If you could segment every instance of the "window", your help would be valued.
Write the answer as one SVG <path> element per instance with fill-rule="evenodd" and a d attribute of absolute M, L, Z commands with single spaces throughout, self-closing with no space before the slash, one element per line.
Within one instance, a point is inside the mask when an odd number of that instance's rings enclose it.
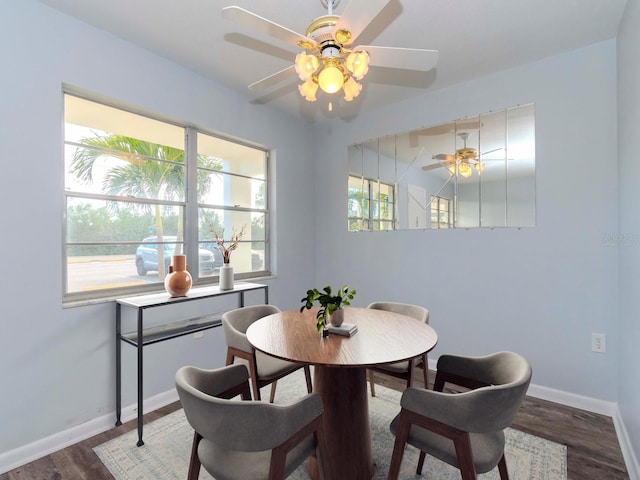
<path fill-rule="evenodd" d="M 195 284 L 217 282 L 222 256 L 215 241 L 215 233 L 228 240 L 234 231 L 244 230 L 242 241 L 231 257 L 236 276 L 242 278 L 267 275 L 269 271 L 268 244 L 268 228 L 267 153 L 264 149 L 219 137 L 192 127 L 167 122 L 65 93 L 64 98 L 65 225 L 64 234 L 64 296 L 66 301 L 78 301 L 157 289 L 164 279 L 173 254 L 185 254 Z"/>
<path fill-rule="evenodd" d="M 375 230 L 393 230 L 395 225 L 395 190 L 393 185 L 385 183 L 372 179 L 350 175 L 348 181 L 348 225 L 349 231 Z"/>
<path fill-rule="evenodd" d="M 436 229 L 441 229 L 452 228 L 452 218 L 450 206 L 450 199 L 433 195 L 431 197 L 431 228 Z"/>

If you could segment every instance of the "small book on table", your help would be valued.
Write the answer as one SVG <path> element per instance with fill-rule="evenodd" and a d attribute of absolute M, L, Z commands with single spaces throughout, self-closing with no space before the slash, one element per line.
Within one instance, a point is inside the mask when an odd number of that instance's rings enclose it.
<path fill-rule="evenodd" d="M 356 324 L 343 323 L 339 326 L 328 325 L 328 329 L 329 333 L 345 336 L 351 336 L 356 333 L 358 328 Z"/>

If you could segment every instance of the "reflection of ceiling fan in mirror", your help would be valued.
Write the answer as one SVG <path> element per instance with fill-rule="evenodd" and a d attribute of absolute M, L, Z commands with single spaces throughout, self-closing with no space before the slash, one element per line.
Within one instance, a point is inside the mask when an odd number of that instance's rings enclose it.
<path fill-rule="evenodd" d="M 318 88 L 328 95 L 343 92 L 345 102 L 358 96 L 362 89 L 360 81 L 366 74 L 370 65 L 374 66 L 423 71 L 428 71 L 434 67 L 438 59 L 438 52 L 434 50 L 386 47 L 363 45 L 353 46 L 356 39 L 369 24 L 384 8 L 391 0 L 350 0 L 345 7 L 341 16 L 333 15 L 333 8 L 337 6 L 340 0 L 320 0 L 327 9 L 327 14 L 314 19 L 307 28 L 305 36 L 237 6 L 230 6 L 222 9 L 222 16 L 244 26 L 304 49 L 296 56 L 294 65 L 249 85 L 250 90 L 263 90 L 274 86 L 296 73 L 302 82 L 298 87 L 300 94 L 308 101 L 315 101 Z"/>
<path fill-rule="evenodd" d="M 456 150 L 455 155 L 447 154 L 442 154 L 434 155 L 432 158 L 440 162 L 428 165 L 422 167 L 423 170 L 430 170 L 442 167 L 446 167 L 451 175 L 455 175 L 467 178 L 471 176 L 474 168 L 479 174 L 485 169 L 485 163 L 480 158 L 478 152 L 475 148 L 467 147 L 467 140 L 470 134 L 467 132 L 457 133 L 463 142 L 463 147 Z M 502 149 L 498 148 L 481 154 L 486 155 L 493 152 Z"/>

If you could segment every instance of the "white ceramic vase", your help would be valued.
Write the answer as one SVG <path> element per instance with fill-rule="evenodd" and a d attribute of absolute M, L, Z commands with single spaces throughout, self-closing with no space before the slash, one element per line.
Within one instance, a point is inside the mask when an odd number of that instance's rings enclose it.
<path fill-rule="evenodd" d="M 337 327 L 341 326 L 344 320 L 344 309 L 340 308 L 339 309 L 335 311 L 329 316 L 329 320 L 331 325 Z"/>
<path fill-rule="evenodd" d="M 225 263 L 220 269 L 219 274 L 219 286 L 220 290 L 232 290 L 234 287 L 234 278 L 233 267 L 229 263 Z"/>

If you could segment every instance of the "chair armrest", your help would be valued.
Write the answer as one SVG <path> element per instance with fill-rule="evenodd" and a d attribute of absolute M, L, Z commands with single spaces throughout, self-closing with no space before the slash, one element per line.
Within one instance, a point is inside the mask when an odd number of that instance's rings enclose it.
<path fill-rule="evenodd" d="M 512 352 L 499 352 L 484 356 L 462 356 L 446 354 L 439 358 L 437 366 L 437 379 L 434 389 L 441 389 L 443 380 L 470 388 L 477 388 L 490 385 L 510 383 L 516 381 L 529 381 L 531 376 L 531 368 L 528 362 L 521 356 Z"/>
<path fill-rule="evenodd" d="M 222 322 L 225 339 L 227 346 L 232 347 L 245 352 L 249 353 L 253 353 L 254 349 L 248 340 L 246 334 L 235 328 L 231 323 L 227 321 L 223 318 Z"/>
<path fill-rule="evenodd" d="M 179 369 L 176 374 L 176 387 L 184 387 L 188 384 L 207 395 L 214 397 L 225 398 L 232 398 L 237 395 L 244 393 L 248 386 L 249 373 L 246 367 L 241 364 L 236 364 L 225 368 L 210 370 L 201 369 L 197 367 L 186 366 Z"/>
<path fill-rule="evenodd" d="M 322 414 L 323 408 L 321 397 L 317 394 L 310 394 L 289 405 L 276 405 L 258 401 L 222 400 L 197 394 L 192 398 L 181 398 L 189 422 L 196 431 L 209 441 L 220 442 L 221 447 L 232 450 L 243 451 L 263 451 L 272 449 L 282 444 L 302 428 Z"/>
<path fill-rule="evenodd" d="M 412 387 L 404 391 L 401 400 L 401 406 L 406 409 L 464 431 L 480 433 L 502 430 L 508 426 L 513 419 L 511 412 L 513 411 L 511 398 L 512 394 L 508 392 L 504 395 L 499 391 L 491 390 L 492 387 L 485 387 L 463 393 L 451 394 Z M 509 401 L 509 406 L 504 405 Z"/>
<path fill-rule="evenodd" d="M 465 405 L 465 400 L 462 394 L 455 395 L 418 388 L 410 387 L 403 392 L 401 399 L 401 407 L 421 415 L 455 427 L 466 431 L 464 414 L 466 410 Z"/>
<path fill-rule="evenodd" d="M 289 405 L 283 405 L 265 404 L 269 409 L 261 415 L 256 413 L 256 418 L 262 420 L 265 438 L 271 435 L 270 443 L 272 444 L 267 448 L 272 448 L 281 444 L 290 438 L 301 429 L 321 416 L 323 412 L 323 403 L 319 394 L 312 393 Z"/>

